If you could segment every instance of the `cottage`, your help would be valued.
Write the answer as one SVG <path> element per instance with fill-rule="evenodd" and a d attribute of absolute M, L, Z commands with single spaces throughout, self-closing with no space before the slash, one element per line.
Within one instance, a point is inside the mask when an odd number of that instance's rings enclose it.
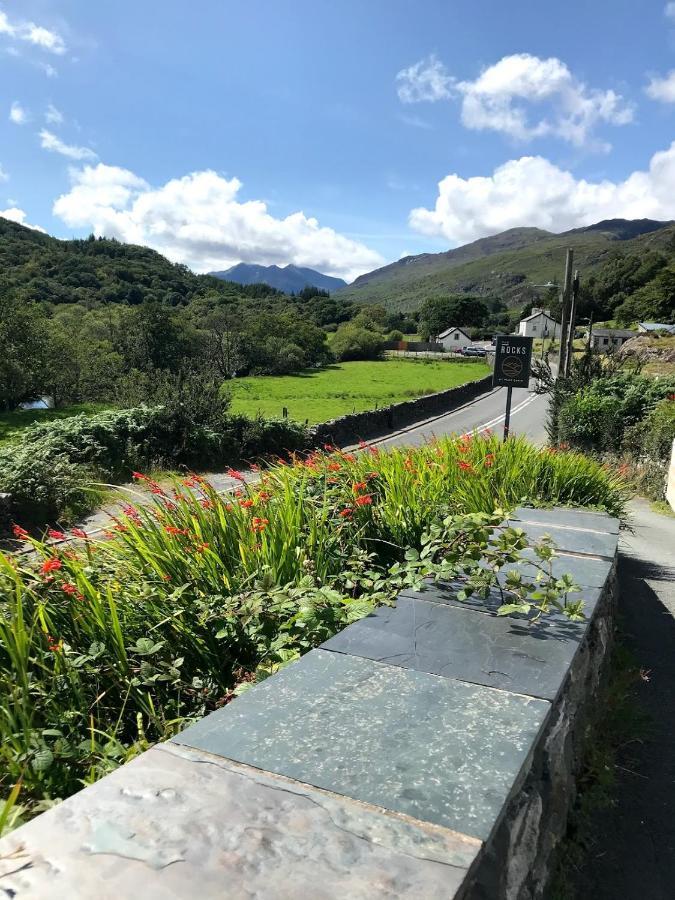
<path fill-rule="evenodd" d="M 626 329 L 606 328 L 594 327 L 591 331 L 587 331 L 586 336 L 586 341 L 588 344 L 590 336 L 592 348 L 601 352 L 609 352 L 619 349 L 624 343 L 637 335 L 637 332 Z"/>
<path fill-rule="evenodd" d="M 437 342 L 443 345 L 444 350 L 449 351 L 460 351 L 472 344 L 472 340 L 463 330 L 455 326 L 447 329 L 438 335 Z"/>
<path fill-rule="evenodd" d="M 534 307 L 531 314 L 520 321 L 518 330 L 518 334 L 522 336 L 541 338 L 555 338 L 557 333 L 558 323 L 551 317 L 550 310 Z"/>

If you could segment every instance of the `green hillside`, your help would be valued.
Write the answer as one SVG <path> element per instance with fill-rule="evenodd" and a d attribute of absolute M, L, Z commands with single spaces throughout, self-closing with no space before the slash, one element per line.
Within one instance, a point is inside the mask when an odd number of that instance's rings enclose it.
<path fill-rule="evenodd" d="M 441 294 L 466 293 L 498 298 L 509 306 L 520 307 L 541 297 L 541 290 L 533 286 L 563 279 L 566 248 L 573 248 L 575 255 L 575 266 L 580 269 L 587 284 L 590 276 L 605 277 L 607 268 L 612 269 L 623 259 L 643 258 L 646 253 L 661 254 L 667 263 L 675 259 L 675 225 L 644 220 L 634 221 L 613 220 L 558 235 L 532 228 L 514 229 L 444 253 L 408 257 L 361 277 L 336 296 L 357 302 L 382 305 L 390 310 L 413 311 L 427 298 Z"/>

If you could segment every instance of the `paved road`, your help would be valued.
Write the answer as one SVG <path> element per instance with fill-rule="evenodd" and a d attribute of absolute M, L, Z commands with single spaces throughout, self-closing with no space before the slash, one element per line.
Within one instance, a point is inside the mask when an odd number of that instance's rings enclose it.
<path fill-rule="evenodd" d="M 506 388 L 497 388 L 460 408 L 445 415 L 412 427 L 375 442 L 382 446 L 417 446 L 434 437 L 452 433 L 462 434 L 489 428 L 499 432 L 503 429 L 506 397 Z M 533 442 L 542 445 L 546 442 L 545 422 L 548 398 L 526 389 L 514 389 L 512 402 L 511 433 L 525 435 Z"/>

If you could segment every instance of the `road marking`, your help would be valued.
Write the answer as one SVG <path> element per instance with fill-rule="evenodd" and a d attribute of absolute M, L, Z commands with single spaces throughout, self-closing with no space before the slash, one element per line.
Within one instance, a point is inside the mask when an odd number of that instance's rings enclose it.
<path fill-rule="evenodd" d="M 463 436 L 474 435 L 479 432 L 486 430 L 493 427 L 501 422 L 505 420 L 505 412 L 488 422 L 475 427 L 472 431 L 466 432 Z M 533 393 L 522 401 L 510 411 L 512 416 L 516 414 L 534 401 L 539 395 Z"/>

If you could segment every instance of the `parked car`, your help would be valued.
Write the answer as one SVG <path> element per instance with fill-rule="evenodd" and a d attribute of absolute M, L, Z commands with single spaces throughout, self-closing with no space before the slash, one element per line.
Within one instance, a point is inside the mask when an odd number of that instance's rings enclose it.
<path fill-rule="evenodd" d="M 487 349 L 480 347 L 465 347 L 462 351 L 463 356 L 486 357 L 487 355 Z"/>

